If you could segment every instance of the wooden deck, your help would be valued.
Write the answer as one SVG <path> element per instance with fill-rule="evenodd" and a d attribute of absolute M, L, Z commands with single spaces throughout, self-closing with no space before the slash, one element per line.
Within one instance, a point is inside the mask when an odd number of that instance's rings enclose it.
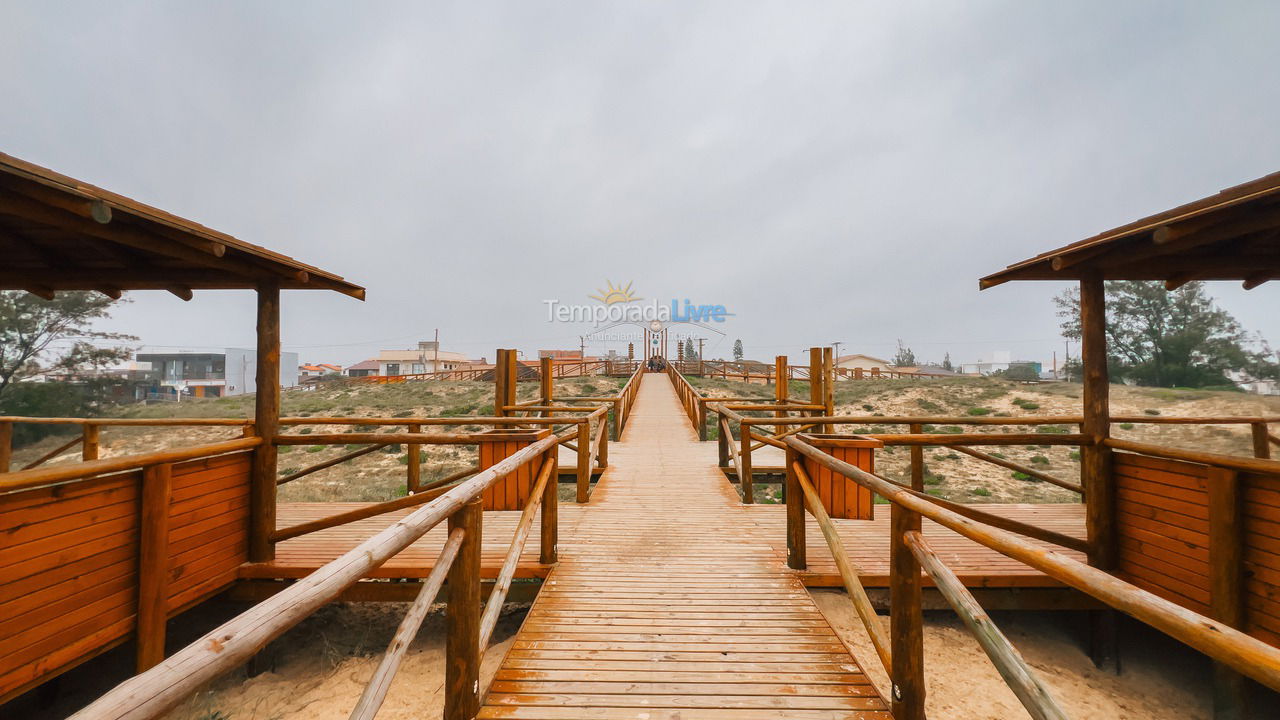
<path fill-rule="evenodd" d="M 887 706 L 812 601 L 798 577 L 787 571 L 717 468 L 697 461 L 698 443 L 665 376 L 647 374 L 622 443 L 611 449 L 611 464 L 572 530 L 561 534 L 560 563 L 549 576 L 495 678 L 478 718 L 685 718 L 888 718 Z"/>

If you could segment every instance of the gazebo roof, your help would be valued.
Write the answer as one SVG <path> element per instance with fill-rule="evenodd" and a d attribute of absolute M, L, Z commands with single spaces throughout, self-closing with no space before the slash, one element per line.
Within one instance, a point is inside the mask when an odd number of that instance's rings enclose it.
<path fill-rule="evenodd" d="M 979 281 L 981 290 L 1014 280 L 1075 280 L 1096 275 L 1108 280 L 1162 280 L 1170 290 L 1192 280 L 1243 280 L 1246 290 L 1280 276 L 1280 171 L 1222 191 L 1214 195 L 1142 219 L 1012 265 Z"/>
<path fill-rule="evenodd" d="M 326 289 L 364 300 L 365 289 L 333 274 L 122 196 L 13 157 L 0 152 L 0 289 L 18 289 L 49 297 L 57 290 L 95 290 L 116 297 L 124 290 L 163 289 L 189 300 L 193 289 L 253 289 L 267 283 L 286 289 Z"/>

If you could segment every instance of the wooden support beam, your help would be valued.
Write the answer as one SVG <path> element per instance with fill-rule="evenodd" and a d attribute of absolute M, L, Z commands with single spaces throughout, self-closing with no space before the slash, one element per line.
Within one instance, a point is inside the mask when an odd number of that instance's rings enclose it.
<path fill-rule="evenodd" d="M 171 285 L 164 288 L 169 292 L 175 296 L 186 302 L 193 299 L 193 292 L 190 287 L 182 285 Z"/>
<path fill-rule="evenodd" d="M 1242 286 L 1244 290 L 1251 290 L 1271 280 L 1277 274 L 1273 271 L 1269 270 L 1252 274 L 1243 279 Z"/>
<path fill-rule="evenodd" d="M 551 564 L 558 561 L 558 482 L 547 482 L 543 488 L 543 497 L 541 502 L 540 555 L 539 561 L 544 564 Z M 558 478 L 558 454 L 553 446 L 551 451 L 547 452 L 542 462 L 551 465 L 551 478 Z"/>
<path fill-rule="evenodd" d="M 921 568 L 907 543 L 907 533 L 921 531 L 921 519 L 919 514 L 895 502 L 891 507 L 890 566 L 890 598 L 891 644 L 890 655 L 891 707 L 894 720 L 925 720 L 925 686 L 923 660 L 923 620 L 921 600 Z"/>
<path fill-rule="evenodd" d="M 420 445 L 415 443 L 407 443 L 406 448 L 406 458 L 407 462 L 406 469 L 407 491 L 411 494 L 417 492 L 420 488 L 421 482 Z M 408 432 L 415 434 L 421 432 L 421 424 L 410 424 L 407 428 Z"/>
<path fill-rule="evenodd" d="M 1091 548 L 1089 563 L 1104 570 L 1114 570 L 1117 548 L 1115 529 L 1115 510 L 1110 451 L 1104 444 L 1110 433 L 1109 402 L 1109 382 L 1107 360 L 1105 290 L 1101 276 L 1095 275 L 1080 282 L 1080 299 L 1082 338 L 1082 359 L 1084 366 L 1082 433 L 1092 438 L 1093 444 L 1081 448 L 1082 460 L 1082 482 L 1087 500 L 1086 527 Z"/>
<path fill-rule="evenodd" d="M 8 421 L 0 421 L 0 474 L 9 473 L 12 460 L 12 441 L 13 423 Z"/>
<path fill-rule="evenodd" d="M 1239 475 L 1236 471 L 1210 466 L 1207 479 L 1209 527 L 1210 601 L 1212 618 L 1231 627 L 1243 630 L 1246 621 L 1244 549 L 1245 545 L 1242 498 Z M 1213 700 L 1215 720 L 1244 720 L 1247 716 L 1247 682 L 1244 676 L 1221 663 L 1214 663 Z"/>
<path fill-rule="evenodd" d="M 584 420 L 578 422 L 577 449 L 577 468 L 578 472 L 576 494 L 576 502 L 581 504 L 589 502 L 592 466 L 590 430 L 590 424 Z"/>
<path fill-rule="evenodd" d="M 445 614 L 446 645 L 443 720 L 473 720 L 479 710 L 479 683 L 481 656 L 480 645 L 480 582 L 482 527 L 482 501 L 476 498 L 449 516 L 448 527 L 450 533 L 458 529 L 465 531 L 463 542 L 447 576 L 448 598 Z"/>
<path fill-rule="evenodd" d="M 96 460 L 99 458 L 100 444 L 100 430 L 97 424 L 87 423 L 82 426 L 82 461 L 89 461 Z"/>
<path fill-rule="evenodd" d="M 796 465 L 800 460 L 798 453 L 789 447 L 786 450 L 786 474 L 783 494 L 786 512 L 787 564 L 791 569 L 804 570 L 807 566 L 807 552 L 805 528 L 805 496 L 796 471 Z"/>
<path fill-rule="evenodd" d="M 924 492 L 924 465 L 923 446 L 913 445 L 910 449 L 911 488 L 919 492 Z M 915 434 L 923 434 L 923 427 L 921 424 L 910 424 L 909 429 L 910 433 Z"/>
<path fill-rule="evenodd" d="M 739 430 L 739 438 L 740 448 L 738 452 L 738 466 L 740 487 L 743 495 L 743 504 L 754 504 L 754 491 L 751 447 L 753 436 L 750 430 L 750 424 L 740 423 Z"/>
<path fill-rule="evenodd" d="M 1269 428 L 1267 422 L 1253 422 L 1251 425 L 1251 434 L 1253 447 L 1254 457 L 1262 459 L 1269 459 L 1271 456 Z"/>
<path fill-rule="evenodd" d="M 276 504 L 277 448 L 274 441 L 279 433 L 280 401 L 280 289 L 278 283 L 265 283 L 257 289 L 256 395 L 254 420 L 257 432 L 264 442 L 255 449 L 251 473 L 250 503 L 249 560 L 253 562 L 265 562 L 274 558 L 274 545 L 271 539 L 276 527 Z"/>
<path fill-rule="evenodd" d="M 145 468 L 143 472 L 139 521 L 139 552 L 135 671 L 142 673 L 164 660 L 167 616 L 169 545 L 169 524 L 172 464 L 160 464 Z"/>

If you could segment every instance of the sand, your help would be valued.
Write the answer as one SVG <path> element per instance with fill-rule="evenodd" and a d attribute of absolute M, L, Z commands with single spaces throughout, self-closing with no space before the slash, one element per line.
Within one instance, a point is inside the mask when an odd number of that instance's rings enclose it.
<path fill-rule="evenodd" d="M 1048 687 L 1069 717 L 1081 719 L 1136 720 L 1207 720 L 1211 717 L 1209 665 L 1202 656 L 1144 627 L 1127 627 L 1122 637 L 1122 674 L 1096 669 L 1081 648 L 1069 615 L 1058 613 L 993 613 L 993 619 Z M 960 620 L 948 612 L 926 613 L 925 636 L 926 710 L 929 717 L 951 720 L 1004 720 L 1030 717 Z M 887 697 L 889 684 L 847 596 L 838 591 L 814 590 L 815 601 L 844 641 L 853 648 L 868 674 Z"/>

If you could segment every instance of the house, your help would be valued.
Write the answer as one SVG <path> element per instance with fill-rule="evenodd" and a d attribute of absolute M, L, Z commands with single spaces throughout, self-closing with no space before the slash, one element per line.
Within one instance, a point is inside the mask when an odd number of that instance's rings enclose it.
<path fill-rule="evenodd" d="M 319 364 L 309 364 L 299 365 L 298 372 L 300 378 L 316 377 L 334 374 L 342 374 L 342 367 L 338 365 L 321 363 Z"/>
<path fill-rule="evenodd" d="M 538 358 L 551 358 L 557 360 L 583 360 L 583 354 L 581 350 L 538 350 Z"/>
<path fill-rule="evenodd" d="M 155 373 L 154 392 L 161 394 L 184 395 L 196 397 L 219 397 L 245 394 L 256 387 L 256 352 L 250 349 L 229 348 L 222 352 L 137 353 L 135 360 Z M 280 380 L 281 387 L 296 387 L 298 383 L 298 353 L 281 352 Z"/>
<path fill-rule="evenodd" d="M 372 376 L 378 374 L 379 368 L 379 363 L 377 359 L 367 359 L 347 367 L 342 373 L 349 377 L 361 377 Z"/>
<path fill-rule="evenodd" d="M 999 372 L 1006 372 L 1013 368 L 1026 368 L 1038 378 L 1043 372 L 1042 363 L 1038 361 L 1020 360 L 1013 360 L 1010 351 L 995 351 L 992 355 L 990 360 L 985 360 L 981 358 L 976 363 L 966 363 L 959 366 L 962 374 L 979 375 L 989 375 Z"/>
<path fill-rule="evenodd" d="M 834 363 L 835 367 L 851 370 L 860 369 L 867 373 L 873 370 L 880 372 L 893 370 L 894 366 L 889 361 L 864 354 L 852 354 L 839 356 Z"/>
<path fill-rule="evenodd" d="M 416 349 L 404 350 L 384 350 L 379 353 L 377 375 L 390 376 L 428 373 L 459 369 L 469 367 L 471 363 L 467 356 L 461 353 L 440 350 L 437 341 L 420 341 Z"/>

